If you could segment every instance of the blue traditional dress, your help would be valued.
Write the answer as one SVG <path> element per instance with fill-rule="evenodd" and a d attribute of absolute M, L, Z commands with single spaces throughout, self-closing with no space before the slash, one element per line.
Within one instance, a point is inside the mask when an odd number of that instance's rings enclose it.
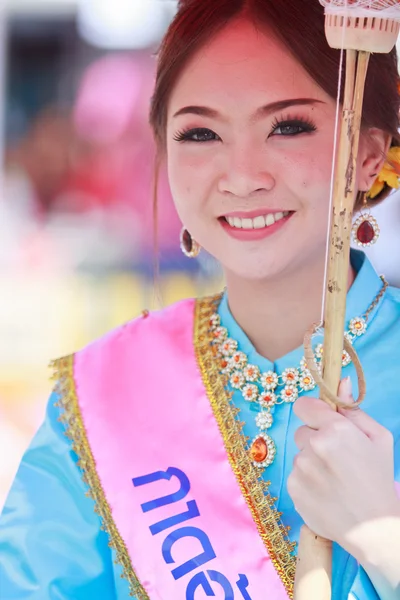
<path fill-rule="evenodd" d="M 72 425 L 58 418 L 67 405 L 57 406 L 62 391 L 50 397 L 46 419 L 24 456 L 0 520 L 0 596 L 2 600 L 124 600 L 129 598 L 129 582 L 121 577 L 125 567 L 114 563 L 120 551 L 109 547 L 109 536 L 101 527 L 101 517 L 96 513 L 94 499 L 87 496 L 88 484 L 83 482 L 77 454 L 64 430 Z M 354 341 L 354 345 L 366 373 L 367 393 L 362 409 L 393 433 L 395 441 L 395 479 L 400 482 L 400 394 L 398 385 L 400 372 L 400 290 L 389 287 L 383 297 L 369 315 L 367 332 Z M 285 526 L 290 526 L 289 541 L 297 543 L 302 522 L 287 492 L 286 484 L 296 452 L 294 434 L 300 423 L 294 414 L 292 403 L 285 403 L 273 409 L 274 424 L 271 433 L 277 448 L 275 460 L 262 474 L 262 479 L 270 481 L 269 494 L 277 498 L 276 507 Z M 343 550 L 335 544 L 333 570 L 333 600 L 380 600 L 378 595 L 364 570 Z M 229 309 L 228 298 L 225 293 L 218 308 L 221 324 L 238 343 L 238 349 L 247 355 L 250 363 L 264 372 L 272 371 L 280 376 L 286 369 L 300 366 L 304 348 L 298 348 L 273 363 L 258 354 L 251 342 L 235 321 Z M 382 288 L 382 281 L 362 252 L 353 251 L 351 257 L 357 276 L 347 298 L 347 322 L 364 314 Z M 251 440 L 259 434 L 255 419 L 258 410 L 254 403 L 247 402 L 240 390 L 235 389 L 231 402 L 236 420 L 244 422 L 243 434 Z M 141 580 L 144 592 L 135 597 L 164 598 L 162 591 L 151 584 L 151 567 Z M 247 590 L 233 596 L 208 593 L 219 598 L 250 598 L 254 600 L 264 600 L 264 596 L 252 595 L 250 584 Z M 355 368 L 351 363 L 343 369 L 343 376 L 350 375 L 357 391 Z M 167 309 L 155 317 L 170 326 L 173 314 Z M 103 347 L 107 347 L 115 335 L 123 338 L 127 330 L 123 329 L 102 340 Z M 131 402 L 146 403 L 146 382 L 142 382 L 139 397 Z M 240 534 L 232 529 L 231 536 L 240 544 Z M 144 557 L 148 566 L 153 563 L 152 553 Z M 88 360 L 80 369 L 95 369 Z M 140 553 L 149 553 L 150 546 L 140 548 Z M 304 393 L 313 397 L 317 393 L 315 389 Z M 142 325 L 138 325 L 136 335 L 139 340 Z M 77 396 L 86 391 L 77 385 Z M 111 440 L 102 438 L 105 449 Z M 238 510 L 249 511 L 248 506 L 244 504 Z M 206 596 L 203 591 L 196 596 L 196 600 Z M 154 572 L 161 570 L 155 559 Z M 169 444 L 180 443 L 173 436 Z M 174 596 L 168 591 L 165 598 L 169 600 Z M 135 421 L 130 432 L 135 436 Z M 186 597 L 177 593 L 174 600 Z M 222 424 L 219 428 L 226 443 Z M 135 568 L 135 556 L 129 556 Z"/>

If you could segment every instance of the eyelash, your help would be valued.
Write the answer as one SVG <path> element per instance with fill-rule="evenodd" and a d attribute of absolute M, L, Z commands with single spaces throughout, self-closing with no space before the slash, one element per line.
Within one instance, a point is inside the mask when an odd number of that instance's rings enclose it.
<path fill-rule="evenodd" d="M 277 130 L 286 127 L 297 127 L 302 130 L 297 133 L 280 134 L 281 136 L 286 137 L 294 137 L 303 133 L 310 133 L 315 132 L 317 128 L 315 124 L 310 118 L 302 117 L 288 117 L 284 118 L 282 116 L 279 120 L 276 117 L 272 124 L 272 133 L 268 137 L 273 136 Z"/>
<path fill-rule="evenodd" d="M 282 117 L 279 119 L 276 117 L 272 124 L 272 131 L 268 138 L 277 135 L 284 137 L 293 137 L 305 133 L 311 133 L 316 131 L 316 125 L 311 119 L 303 117 L 285 117 L 287 118 Z M 211 130 L 207 128 L 192 128 L 177 132 L 173 139 L 178 142 L 206 143 L 220 140 L 221 138 Z M 296 133 L 276 134 L 276 130 L 285 128 L 286 127 L 298 128 L 301 130 Z M 212 138 L 200 140 L 193 137 L 196 135 L 202 135 L 206 136 L 211 134 Z"/>
<path fill-rule="evenodd" d="M 211 134 L 217 138 L 220 139 L 213 131 L 207 128 L 195 128 L 191 129 L 188 129 L 177 132 L 173 139 L 178 142 L 186 142 L 203 143 L 211 141 L 215 141 L 214 139 L 202 140 L 196 140 L 192 138 L 195 134 L 199 135 L 203 134 L 204 135 Z"/>

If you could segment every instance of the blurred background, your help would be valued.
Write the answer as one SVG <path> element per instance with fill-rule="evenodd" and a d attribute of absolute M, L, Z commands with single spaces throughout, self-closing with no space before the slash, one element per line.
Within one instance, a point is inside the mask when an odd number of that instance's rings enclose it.
<path fill-rule="evenodd" d="M 204 253 L 196 260 L 185 259 L 179 248 L 180 223 L 174 210 L 165 174 L 160 173 L 157 251 L 153 234 L 153 189 L 154 147 L 148 123 L 148 108 L 154 80 L 156 48 L 176 10 L 176 1 L 170 0 L 0 0 L 0 443 L 0 510 L 24 450 L 42 420 L 51 385 L 47 366 L 50 359 L 73 352 L 105 332 L 139 314 L 142 309 L 170 303 L 181 298 L 212 292 L 222 287 L 221 275 L 214 261 Z M 375 211 L 382 231 L 381 241 L 370 252 L 372 260 L 391 282 L 400 286 L 400 199 L 396 193 Z M 159 261 L 160 275 L 155 293 L 154 260 Z"/>
<path fill-rule="evenodd" d="M 196 261 L 184 257 L 179 246 L 180 223 L 174 209 L 164 172 L 160 174 L 157 238 L 157 251 L 153 234 L 153 193 L 154 147 L 147 119 L 155 72 L 155 55 L 161 38 L 175 12 L 177 3 L 166 0 L 9 0 L 0 0 L 0 449 L 0 509 L 23 452 L 42 419 L 50 389 L 48 365 L 50 359 L 73 352 L 110 329 L 138 315 L 141 310 L 221 288 L 221 279 L 214 262 L 203 253 Z M 160 263 L 159 291 L 154 291 L 154 258 Z"/>

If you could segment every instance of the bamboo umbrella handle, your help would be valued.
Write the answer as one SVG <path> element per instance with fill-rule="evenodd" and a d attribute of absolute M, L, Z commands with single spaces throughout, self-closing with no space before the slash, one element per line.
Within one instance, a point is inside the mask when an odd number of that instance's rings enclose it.
<path fill-rule="evenodd" d="M 336 167 L 331 224 L 330 231 L 325 316 L 324 361 L 323 378 L 328 394 L 321 390 L 321 398 L 336 411 L 338 404 L 336 397 L 341 375 L 345 317 L 347 293 L 350 249 L 350 237 L 353 209 L 357 193 L 356 182 L 357 160 L 365 83 L 370 53 L 348 50 L 346 54 L 346 77 L 343 106 L 343 117 L 341 127 L 339 149 L 336 159 Z M 294 591 L 294 600 L 331 600 L 332 560 L 332 543 L 317 536 L 304 526 L 301 534 L 298 552 L 298 560 Z"/>
<path fill-rule="evenodd" d="M 303 600 L 310 600 L 314 598 L 320 600 L 331 600 L 332 558 L 332 546 L 331 542 L 314 534 L 308 527 L 304 526 L 301 530 L 299 543 L 302 551 L 299 555 L 297 563 L 295 584 L 294 591 L 294 598 Z"/>

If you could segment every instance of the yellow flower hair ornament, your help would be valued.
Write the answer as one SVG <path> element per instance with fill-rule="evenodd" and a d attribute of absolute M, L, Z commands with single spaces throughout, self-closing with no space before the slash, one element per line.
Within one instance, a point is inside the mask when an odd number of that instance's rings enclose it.
<path fill-rule="evenodd" d="M 400 186 L 400 147 L 391 147 L 387 155 L 386 161 L 371 188 L 367 194 L 367 198 L 373 199 L 381 193 L 385 186 L 385 184 L 394 189 L 398 189 Z"/>

